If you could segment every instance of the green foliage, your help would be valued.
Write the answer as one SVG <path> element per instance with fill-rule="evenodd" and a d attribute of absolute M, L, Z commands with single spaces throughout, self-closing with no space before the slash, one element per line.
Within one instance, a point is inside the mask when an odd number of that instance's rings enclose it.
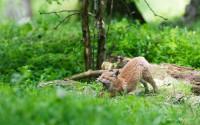
<path fill-rule="evenodd" d="M 35 83 L 39 81 L 46 80 L 61 79 L 64 77 L 83 71 L 84 64 L 81 37 L 81 25 L 77 22 L 69 23 L 56 30 L 53 29 L 57 22 L 57 17 L 46 18 L 46 16 L 41 16 L 40 18 L 30 23 L 24 25 L 20 25 L 9 23 L 0 26 L 1 29 L 5 29 L 0 31 L 0 73 L 1 75 L 0 80 L 8 83 L 29 84 Z M 157 63 L 166 62 L 195 67 L 200 68 L 200 50 L 199 35 L 200 30 L 191 30 L 184 28 L 165 26 L 160 26 L 152 24 L 146 24 L 142 25 L 138 23 L 132 23 L 125 19 L 117 22 L 115 20 L 111 23 L 108 35 L 107 46 L 108 54 L 127 56 L 131 57 L 138 56 L 145 56 L 150 62 Z"/>
<path fill-rule="evenodd" d="M 5 125 L 16 125 L 14 124 L 27 125 L 43 124 L 52 125 L 58 124 L 62 125 L 66 124 L 71 125 L 78 125 L 76 124 L 89 125 L 89 124 L 96 125 L 104 124 L 111 125 L 155 125 L 174 125 L 189 124 L 198 125 L 200 121 L 198 117 L 200 113 L 199 107 L 191 107 L 186 103 L 178 104 L 174 104 L 166 101 L 169 97 L 168 98 L 169 93 L 165 93 L 164 90 L 156 96 L 139 96 L 131 95 L 121 96 L 113 98 L 106 97 L 98 97 L 97 95 L 101 87 L 96 84 L 89 85 L 82 83 L 73 89 L 61 88 L 58 87 L 54 88 L 45 88 L 41 89 L 37 88 L 16 86 L 0 85 L 0 100 L 1 104 L 0 109 L 0 124 Z"/>
<path fill-rule="evenodd" d="M 56 2 L 57 4 L 61 4 L 61 1 L 65 1 L 63 0 L 45 0 L 50 4 L 52 4 L 52 2 Z"/>
<path fill-rule="evenodd" d="M 65 76 L 72 75 L 70 74 L 80 72 L 83 68 L 82 46 L 81 41 L 81 36 L 80 31 L 82 30 L 76 31 L 80 28 L 78 23 L 70 24 L 78 28 L 72 28 L 68 26 L 63 26 L 68 30 L 62 29 L 54 30 L 53 27 L 55 22 L 50 25 L 46 22 L 50 22 L 55 19 L 44 20 L 42 21 L 40 20 L 32 23 L 20 26 L 15 24 L 11 24 L 1 25 L 1 29 L 6 29 L 0 32 L 0 59 L 1 57 L 0 66 L 0 74 L 3 74 L 4 77 L 1 77 L 0 79 L 4 81 L 18 83 L 22 82 L 29 83 L 32 81 L 48 80 L 55 79 L 63 78 Z"/>
<path fill-rule="evenodd" d="M 187 28 L 183 28 L 166 26 L 151 25 L 147 24 L 143 25 L 138 24 L 134 24 L 125 20 L 124 20 L 120 22 L 113 22 L 110 29 L 108 40 L 108 44 L 109 48 L 113 48 L 110 50 L 114 51 L 115 55 L 120 55 L 133 57 L 134 56 L 144 56 L 151 62 L 157 63 L 164 62 L 175 63 L 177 64 L 190 66 L 195 67 L 200 67 L 200 61 L 199 63 L 200 57 L 200 44 L 199 40 L 200 38 L 198 34 L 200 33 L 199 31 L 189 30 Z"/>

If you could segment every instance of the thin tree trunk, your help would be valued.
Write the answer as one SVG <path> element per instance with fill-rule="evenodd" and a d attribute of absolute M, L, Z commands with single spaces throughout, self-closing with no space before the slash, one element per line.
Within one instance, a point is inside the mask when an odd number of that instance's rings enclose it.
<path fill-rule="evenodd" d="M 200 3 L 200 1 L 198 0 L 192 0 L 189 2 L 191 3 L 187 5 L 185 12 L 184 18 L 184 22 L 188 23 L 189 24 L 196 20 L 200 15 L 200 11 L 199 13 L 200 9 L 200 5 L 199 7 Z"/>
<path fill-rule="evenodd" d="M 89 22 L 88 8 L 89 6 L 89 0 L 83 0 L 82 7 L 82 32 L 83 36 L 84 50 L 84 54 L 85 66 L 85 70 L 88 70 L 92 68 L 92 53 L 91 48 L 90 37 Z"/>
<path fill-rule="evenodd" d="M 22 0 L 22 4 L 23 4 L 25 11 L 26 9 L 25 15 L 26 17 L 30 17 L 31 19 L 32 15 L 32 5 L 31 7 L 32 3 L 31 5 L 31 0 Z"/>
<path fill-rule="evenodd" d="M 17 21 L 19 23 L 25 23 L 29 21 L 30 21 L 30 20 L 32 16 L 32 7 L 31 0 L 7 0 L 6 3 L 6 16 L 10 19 Z"/>
<path fill-rule="evenodd" d="M 98 7 L 96 15 L 97 22 L 98 34 L 98 41 L 97 56 L 97 69 L 100 69 L 101 68 L 101 64 L 102 64 L 105 58 L 106 54 L 105 51 L 106 53 L 105 43 L 106 45 L 106 35 L 105 26 L 103 18 L 103 16 L 105 8 L 105 0 L 98 0 L 98 4 L 97 2 Z"/>

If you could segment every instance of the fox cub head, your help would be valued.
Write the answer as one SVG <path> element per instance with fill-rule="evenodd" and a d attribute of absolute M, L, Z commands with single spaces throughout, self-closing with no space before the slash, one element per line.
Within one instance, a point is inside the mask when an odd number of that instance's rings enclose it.
<path fill-rule="evenodd" d="M 109 89 L 112 84 L 110 83 L 114 82 L 112 81 L 116 79 L 118 74 L 119 74 L 119 70 L 110 70 L 108 71 L 107 71 L 103 73 L 102 74 L 102 75 L 98 77 L 96 81 L 101 82 L 103 84 L 104 88 L 108 89 L 109 91 Z"/>

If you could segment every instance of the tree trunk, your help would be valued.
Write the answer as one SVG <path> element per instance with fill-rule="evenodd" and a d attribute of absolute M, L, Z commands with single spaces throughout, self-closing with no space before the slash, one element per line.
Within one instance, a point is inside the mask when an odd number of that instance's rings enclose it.
<path fill-rule="evenodd" d="M 99 69 L 101 68 L 101 64 L 102 64 L 104 60 L 106 55 L 105 51 L 106 51 L 105 47 L 106 41 L 106 37 L 105 26 L 103 18 L 105 7 L 105 0 L 98 0 L 97 7 L 96 20 L 97 20 L 98 36 L 98 41 L 97 56 L 97 64 L 96 68 Z"/>
<path fill-rule="evenodd" d="M 31 0 L 22 0 L 22 2 L 23 6 L 26 11 L 24 16 L 26 17 L 30 17 L 31 19 L 32 15 L 32 11 Z"/>
<path fill-rule="evenodd" d="M 105 6 L 105 15 L 106 13 L 109 17 L 109 15 L 115 18 L 117 17 L 118 18 L 122 18 L 126 17 L 133 20 L 137 20 L 141 22 L 139 23 L 145 23 L 145 21 L 141 13 L 136 5 L 136 2 L 135 1 L 125 0 L 107 0 Z M 92 12 L 94 7 L 95 9 L 95 2 L 100 0 L 92 0 L 91 3 L 91 10 Z"/>
<path fill-rule="evenodd" d="M 84 54 L 85 66 L 85 70 L 88 70 L 92 68 L 92 53 L 91 48 L 90 37 L 89 22 L 88 8 L 89 4 L 89 0 L 83 0 L 82 7 L 82 32 L 83 36 L 84 50 Z"/>
<path fill-rule="evenodd" d="M 184 22 L 189 24 L 193 22 L 194 21 L 199 17 L 200 13 L 199 10 L 200 12 L 200 5 L 199 7 L 200 3 L 200 0 L 191 0 L 190 4 L 187 5 L 185 12 L 184 18 Z"/>
<path fill-rule="evenodd" d="M 20 2 L 17 0 L 7 0 L 6 3 L 6 16 L 10 19 L 17 21 L 17 22 L 22 24 L 25 23 L 29 22 L 32 16 L 32 7 L 31 0 L 20 0 Z"/>

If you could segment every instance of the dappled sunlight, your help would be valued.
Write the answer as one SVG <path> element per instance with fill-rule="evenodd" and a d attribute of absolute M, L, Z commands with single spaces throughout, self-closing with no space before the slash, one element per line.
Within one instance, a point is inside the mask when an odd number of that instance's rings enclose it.
<path fill-rule="evenodd" d="M 160 15 L 168 19 L 173 19 L 173 18 L 182 16 L 184 14 L 186 6 L 189 2 L 189 0 L 147 0 L 147 1 L 152 9 L 156 12 L 156 14 Z M 163 19 L 154 15 L 150 9 L 146 4 L 144 0 L 140 0 L 136 1 L 136 2 L 139 9 L 142 13 L 146 21 L 150 22 L 157 21 L 163 21 Z"/>

